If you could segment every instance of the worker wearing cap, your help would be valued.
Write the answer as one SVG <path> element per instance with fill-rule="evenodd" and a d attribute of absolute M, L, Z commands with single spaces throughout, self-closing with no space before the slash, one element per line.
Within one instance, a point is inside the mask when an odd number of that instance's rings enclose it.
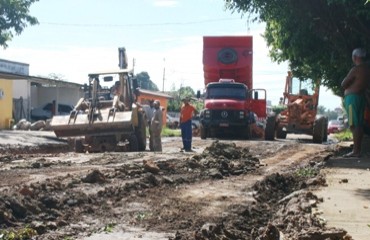
<path fill-rule="evenodd" d="M 154 107 L 154 100 L 150 100 L 149 103 L 149 105 L 144 105 L 142 106 L 145 112 L 146 118 L 147 120 L 147 124 L 149 132 L 149 147 L 150 151 L 153 151 L 153 135 L 151 131 L 151 121 L 153 117 Z"/>
<path fill-rule="evenodd" d="M 162 127 L 163 119 L 162 111 L 160 107 L 160 102 L 157 100 L 155 100 L 153 104 L 154 107 L 153 116 L 151 120 L 150 129 L 151 136 L 150 137 L 152 140 L 152 151 L 162 151 L 161 136 Z"/>
<path fill-rule="evenodd" d="M 180 123 L 181 133 L 183 144 L 183 149 L 186 151 L 192 151 L 192 118 L 194 114 L 198 114 L 198 112 L 194 106 L 189 103 L 190 99 L 190 98 L 187 97 L 183 99 L 182 98 L 183 104 L 181 107 L 180 114 Z"/>

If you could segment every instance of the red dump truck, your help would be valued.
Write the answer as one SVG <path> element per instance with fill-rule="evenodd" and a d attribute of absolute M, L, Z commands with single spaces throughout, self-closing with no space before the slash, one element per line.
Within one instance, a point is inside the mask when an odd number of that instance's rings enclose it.
<path fill-rule="evenodd" d="M 252 69 L 253 65 L 253 40 L 252 36 L 203 36 L 203 64 L 205 89 L 204 98 L 204 108 L 200 113 L 200 135 L 203 140 L 209 137 L 241 137 L 245 139 L 250 139 L 255 129 L 256 123 L 260 123 L 260 130 L 266 139 L 273 138 L 275 120 L 267 121 L 266 104 L 266 89 L 253 89 Z"/>

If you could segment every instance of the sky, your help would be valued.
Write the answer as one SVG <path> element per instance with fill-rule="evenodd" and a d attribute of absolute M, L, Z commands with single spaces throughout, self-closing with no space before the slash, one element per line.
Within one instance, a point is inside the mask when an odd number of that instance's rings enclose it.
<path fill-rule="evenodd" d="M 55 74 L 65 80 L 82 84 L 87 82 L 88 73 L 92 72 L 118 69 L 118 47 L 125 47 L 130 67 L 134 67 L 135 74 L 146 70 L 152 80 L 160 89 L 166 91 L 189 86 L 195 91 L 204 89 L 202 58 L 202 36 L 223 36 L 252 35 L 254 48 L 253 53 L 253 72 L 254 88 L 262 88 L 267 90 L 267 99 L 276 105 L 283 93 L 285 85 L 285 79 L 288 69 L 288 63 L 277 64 L 270 61 L 266 43 L 261 36 L 264 30 L 264 23 L 252 23 L 248 21 L 248 16 L 225 9 L 223 0 L 62 0 L 41 0 L 30 7 L 30 14 L 38 19 L 39 24 L 34 26 L 28 26 L 20 35 L 16 35 L 8 44 L 8 48 L 0 50 L 0 58 L 30 64 L 30 75 L 47 77 L 51 74 Z M 320 93 L 319 105 L 332 110 L 341 106 L 340 98 L 333 95 L 331 91 L 322 86 Z"/>

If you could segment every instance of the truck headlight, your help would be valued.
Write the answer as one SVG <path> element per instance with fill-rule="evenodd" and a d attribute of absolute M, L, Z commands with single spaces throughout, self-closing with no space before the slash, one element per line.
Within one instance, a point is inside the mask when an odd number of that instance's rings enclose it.
<path fill-rule="evenodd" d="M 245 116 L 244 111 L 240 111 L 239 113 L 239 117 L 240 119 L 244 119 Z"/>
<path fill-rule="evenodd" d="M 204 117 L 206 118 L 210 118 L 211 117 L 211 113 L 210 110 L 205 110 L 204 113 Z"/>

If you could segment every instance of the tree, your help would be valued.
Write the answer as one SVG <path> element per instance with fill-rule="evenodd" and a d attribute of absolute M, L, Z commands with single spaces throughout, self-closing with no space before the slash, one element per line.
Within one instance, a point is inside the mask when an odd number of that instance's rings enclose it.
<path fill-rule="evenodd" d="M 159 90 L 156 84 L 151 81 L 150 78 L 149 74 L 146 72 L 141 72 L 137 74 L 136 75 L 136 79 L 137 77 L 138 84 L 141 89 L 144 89 L 154 91 L 159 91 Z"/>
<path fill-rule="evenodd" d="M 28 24 L 32 25 L 39 24 L 36 18 L 29 15 L 29 8 L 31 4 L 39 0 L 1 0 L 0 5 L 0 46 L 3 46 L 4 48 L 8 47 L 7 42 L 11 41 L 15 33 L 17 35 L 21 34 L 24 29 Z"/>
<path fill-rule="evenodd" d="M 276 62 L 288 61 L 294 76 L 304 79 L 305 78 L 322 79 L 322 84 L 333 90 L 336 95 L 343 96 L 343 92 L 340 86 L 342 80 L 352 66 L 351 53 L 354 48 L 362 47 L 370 51 L 370 4 L 368 0 L 280 0 L 225 0 L 226 9 L 243 13 L 248 13 L 251 21 L 261 21 L 266 22 L 264 37 L 270 50 L 269 54 L 272 60 Z"/>
<path fill-rule="evenodd" d="M 191 87 L 187 86 L 188 87 L 182 87 L 178 90 L 177 91 L 173 91 L 171 94 L 173 98 L 168 103 L 168 109 L 166 110 L 170 111 L 179 112 L 182 104 L 182 99 L 186 97 L 189 97 L 193 99 L 192 104 L 199 110 L 203 108 L 204 106 L 203 101 L 196 101 L 195 98 L 195 93 L 193 89 Z"/>

